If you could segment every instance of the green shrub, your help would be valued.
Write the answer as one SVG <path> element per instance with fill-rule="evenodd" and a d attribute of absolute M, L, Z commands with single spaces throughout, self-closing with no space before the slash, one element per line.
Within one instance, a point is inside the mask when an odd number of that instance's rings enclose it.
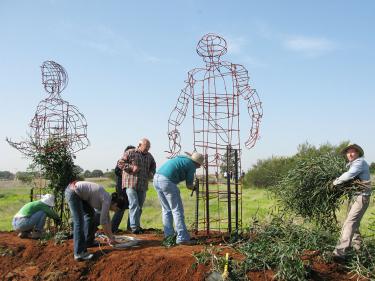
<path fill-rule="evenodd" d="M 274 156 L 270 158 L 265 160 L 258 160 L 256 164 L 252 168 L 252 169 L 245 174 L 244 181 L 244 187 L 251 187 L 251 186 L 264 188 L 269 187 L 276 185 L 281 178 L 287 173 L 294 163 L 294 159 L 290 157 L 278 157 Z"/>
<path fill-rule="evenodd" d="M 305 280 L 309 272 L 309 266 L 304 264 L 301 257 L 306 250 L 318 250 L 322 253 L 333 250 L 333 246 L 336 240 L 335 236 L 319 228 L 308 228 L 302 225 L 295 224 L 292 220 L 288 220 L 278 217 L 274 217 L 270 223 L 255 227 L 250 239 L 238 247 L 239 251 L 246 256 L 242 269 L 246 271 L 255 271 L 272 269 L 276 271 L 275 277 L 279 280 Z"/>
<path fill-rule="evenodd" d="M 307 219 L 309 219 L 330 228 L 335 228 L 337 221 L 335 213 L 341 205 L 343 200 L 343 195 L 346 194 L 346 189 L 332 186 L 332 181 L 346 171 L 345 162 L 344 158 L 335 152 L 331 152 L 323 154 L 316 150 L 308 153 L 302 153 L 297 156 L 295 165 L 280 182 L 276 185 L 274 189 L 277 199 L 284 209 L 284 211 L 290 211 Z"/>

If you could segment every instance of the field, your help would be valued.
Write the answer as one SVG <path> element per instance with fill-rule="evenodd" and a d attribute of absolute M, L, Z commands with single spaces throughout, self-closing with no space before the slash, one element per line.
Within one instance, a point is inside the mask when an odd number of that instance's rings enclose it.
<path fill-rule="evenodd" d="M 161 245 L 163 240 L 160 207 L 155 190 L 150 183 L 142 216 L 142 226 L 147 229 L 145 234 L 134 236 L 141 241 L 138 247 L 122 250 L 116 250 L 103 244 L 98 248 L 88 250 L 95 255 L 93 261 L 87 262 L 74 262 L 72 255 L 72 239 L 60 244 L 57 239 L 41 240 L 19 239 L 15 233 L 11 231 L 11 221 L 13 216 L 23 204 L 29 201 L 30 188 L 18 182 L 10 182 L 2 181 L 0 185 L 0 232 L 0 274 L 1 280 L 131 280 L 194 280 L 198 281 L 205 280 L 214 268 L 220 272 L 224 269 L 224 253 L 229 253 L 232 259 L 239 264 L 247 257 L 232 245 L 228 244 L 230 238 L 218 233 L 212 237 L 206 237 L 204 232 L 192 235 L 200 242 L 195 246 L 179 246 L 168 248 Z M 370 280 L 363 278 L 359 278 L 355 273 L 349 273 L 350 269 L 323 259 L 319 252 L 312 249 L 303 251 L 300 257 L 303 267 L 308 266 L 310 273 L 308 279 L 289 279 L 292 280 Z M 249 227 L 254 218 L 261 222 L 266 221 L 270 212 L 277 212 L 275 201 L 267 191 L 262 189 L 245 189 L 243 195 L 243 228 Z M 234 278 L 230 280 L 273 280 L 276 273 L 275 268 L 265 268 L 261 270 L 251 270 L 246 273 L 247 279 Z M 181 189 L 188 226 L 193 223 L 194 207 L 194 197 L 190 197 L 190 192 L 183 185 Z M 370 234 L 368 227 L 371 216 L 375 211 L 374 201 L 371 205 L 361 227 L 361 232 Z M 101 184 L 110 192 L 114 191 L 113 182 L 104 178 L 88 179 Z M 345 205 L 338 216 L 342 219 L 345 215 Z M 125 229 L 125 218 L 119 228 Z M 294 274 L 292 269 L 289 274 Z"/>
<path fill-rule="evenodd" d="M 12 230 L 11 224 L 12 218 L 19 209 L 21 207 L 30 200 L 30 187 L 26 186 L 20 182 L 16 181 L 0 181 L 0 213 L 2 214 L 0 218 L 0 231 L 8 231 Z M 243 227 L 249 227 L 255 216 L 257 220 L 264 220 L 270 212 L 277 212 L 276 200 L 272 198 L 271 193 L 264 189 L 258 189 L 252 188 L 243 190 Z M 144 227 L 151 228 L 162 229 L 161 210 L 157 195 L 151 183 L 150 184 L 142 215 L 142 223 Z M 181 193 L 184 205 L 187 226 L 193 225 L 195 198 L 190 196 L 190 191 L 183 186 L 180 187 Z M 368 225 L 373 217 L 375 218 L 375 204 L 373 198 L 362 222 L 361 227 L 361 233 L 365 235 L 369 233 Z M 90 181 L 96 182 L 104 186 L 108 192 L 114 192 L 114 183 L 110 180 L 106 178 L 91 178 Z M 338 215 L 339 220 L 342 222 L 345 217 L 347 206 L 343 205 L 341 210 Z M 119 228 L 125 229 L 126 220 L 124 218 Z M 126 212 L 124 217 L 128 214 Z"/>

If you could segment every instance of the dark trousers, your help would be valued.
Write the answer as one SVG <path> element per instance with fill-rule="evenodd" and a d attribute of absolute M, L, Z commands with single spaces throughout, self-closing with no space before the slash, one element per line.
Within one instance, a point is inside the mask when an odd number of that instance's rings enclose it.
<path fill-rule="evenodd" d="M 124 208 L 114 213 L 111 223 L 112 231 L 114 233 L 119 230 L 119 226 L 121 223 L 125 210 L 128 209 L 128 204 L 125 204 Z M 117 188 L 117 192 L 120 196 L 124 197 L 125 201 L 127 201 L 127 197 L 126 190 Z M 128 215 L 127 226 L 128 231 L 130 228 L 130 220 Z"/>

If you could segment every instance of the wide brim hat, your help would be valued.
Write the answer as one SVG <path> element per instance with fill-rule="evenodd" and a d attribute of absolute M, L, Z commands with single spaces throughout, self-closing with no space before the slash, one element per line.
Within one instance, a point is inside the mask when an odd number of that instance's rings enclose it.
<path fill-rule="evenodd" d="M 362 148 L 359 145 L 355 144 L 350 144 L 342 150 L 342 154 L 346 154 L 347 151 L 352 148 L 356 150 L 357 150 L 359 157 L 360 157 L 364 156 L 364 152 Z"/>
<path fill-rule="evenodd" d="M 201 166 L 202 166 L 204 162 L 204 158 L 202 154 L 197 152 L 189 153 L 190 152 L 185 152 L 190 159 Z"/>
<path fill-rule="evenodd" d="M 54 195 L 50 194 L 45 194 L 44 196 L 43 194 L 40 200 L 42 202 L 47 205 L 51 207 L 54 207 L 55 205 L 55 199 Z"/>

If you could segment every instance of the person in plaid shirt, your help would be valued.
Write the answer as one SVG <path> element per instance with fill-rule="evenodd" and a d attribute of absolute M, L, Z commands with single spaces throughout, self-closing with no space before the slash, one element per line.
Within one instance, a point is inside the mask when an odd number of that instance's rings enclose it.
<path fill-rule="evenodd" d="M 150 140 L 144 138 L 139 141 L 137 148 L 126 151 L 121 159 L 125 162 L 122 179 L 122 188 L 126 190 L 129 202 L 129 207 L 130 225 L 132 233 L 139 234 L 143 232 L 140 226 L 140 220 L 142 211 L 142 207 L 146 197 L 146 193 L 148 189 L 148 183 L 149 179 L 152 179 L 156 169 L 156 164 L 152 155 L 148 152 L 150 148 Z"/>

